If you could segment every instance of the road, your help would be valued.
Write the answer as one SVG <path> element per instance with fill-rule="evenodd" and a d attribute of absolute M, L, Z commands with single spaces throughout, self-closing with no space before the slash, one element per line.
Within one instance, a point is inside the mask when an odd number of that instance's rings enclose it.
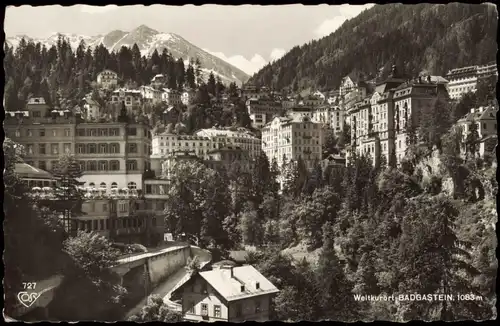
<path fill-rule="evenodd" d="M 156 294 L 164 298 L 164 302 L 173 309 L 181 309 L 180 305 L 170 301 L 171 294 L 175 290 L 181 285 L 185 283 L 190 278 L 190 274 L 184 266 L 176 272 L 170 276 L 164 282 L 159 285 L 152 291 L 150 295 Z M 195 255 L 199 257 L 200 265 L 201 269 L 211 261 L 211 254 L 207 251 L 195 246 L 191 246 L 192 250 Z M 125 318 L 127 319 L 131 316 L 137 313 L 145 306 L 147 302 L 147 298 L 143 298 L 134 308 L 130 309 Z M 171 247 L 166 249 L 173 249 Z"/>
<path fill-rule="evenodd" d="M 142 254 L 132 254 L 126 257 L 120 258 L 117 262 L 118 265 L 135 261 L 154 256 L 167 252 L 179 249 L 187 246 L 187 244 L 183 245 L 170 246 L 160 250 L 156 250 L 151 252 L 147 252 Z"/>
<path fill-rule="evenodd" d="M 153 290 L 150 295 L 156 294 L 162 297 L 166 297 L 175 287 L 188 273 L 185 267 L 182 268 L 169 277 L 167 280 L 162 283 Z M 131 316 L 137 313 L 145 306 L 147 302 L 147 298 L 143 298 L 138 304 L 127 313 L 126 318 L 127 320 Z"/>

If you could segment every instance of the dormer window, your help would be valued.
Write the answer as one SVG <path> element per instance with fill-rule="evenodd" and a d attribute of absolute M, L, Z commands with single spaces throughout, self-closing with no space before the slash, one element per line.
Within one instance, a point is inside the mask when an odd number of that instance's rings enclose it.
<path fill-rule="evenodd" d="M 241 292 L 245 292 L 245 286 L 243 285 L 240 286 Z"/>

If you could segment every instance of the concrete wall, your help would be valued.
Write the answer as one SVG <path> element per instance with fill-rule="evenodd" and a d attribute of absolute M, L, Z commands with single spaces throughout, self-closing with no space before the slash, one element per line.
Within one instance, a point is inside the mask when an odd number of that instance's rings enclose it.
<path fill-rule="evenodd" d="M 149 285 L 149 281 L 147 271 L 145 265 L 141 265 L 133 268 L 122 277 L 122 284 L 127 290 L 129 294 L 128 299 L 133 301 L 138 298 L 142 298 L 143 296 L 148 294 L 150 290 Z"/>
<path fill-rule="evenodd" d="M 186 265 L 188 257 L 190 257 L 191 251 L 189 245 L 178 250 L 168 252 L 154 257 L 148 258 L 148 263 L 147 261 L 150 282 L 153 286 L 157 284 L 169 276 L 176 272 L 181 268 Z"/>

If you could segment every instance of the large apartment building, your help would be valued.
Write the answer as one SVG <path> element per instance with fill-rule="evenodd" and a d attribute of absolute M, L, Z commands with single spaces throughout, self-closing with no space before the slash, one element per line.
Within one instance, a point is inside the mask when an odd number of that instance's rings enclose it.
<path fill-rule="evenodd" d="M 313 122 L 308 118 L 276 117 L 262 129 L 262 149 L 270 161 L 277 160 L 278 166 L 282 166 L 284 162 L 294 161 L 301 157 L 309 169 L 313 168 L 316 162 L 322 159 L 322 148 L 324 136 L 324 130 L 320 124 Z"/>
<path fill-rule="evenodd" d="M 484 65 L 479 65 L 457 68 L 451 70 L 447 73 L 446 77 L 449 82 L 448 87 L 448 91 L 451 99 L 458 100 L 465 94 L 469 92 L 475 92 L 477 89 L 477 84 L 480 79 L 489 77 L 493 75 L 498 76 L 498 72 L 496 63 L 495 62 Z"/>

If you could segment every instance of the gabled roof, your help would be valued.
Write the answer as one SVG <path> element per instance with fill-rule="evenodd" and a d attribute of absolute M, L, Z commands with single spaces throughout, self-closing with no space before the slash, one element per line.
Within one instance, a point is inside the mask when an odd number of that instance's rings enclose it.
<path fill-rule="evenodd" d="M 233 267 L 232 270 L 233 276 L 231 277 L 231 269 L 218 269 L 199 273 L 199 275 L 223 297 L 228 301 L 238 300 L 244 298 L 257 296 L 266 294 L 276 293 L 280 291 L 266 278 L 251 265 L 245 265 L 247 266 Z M 255 287 L 257 282 L 259 284 L 259 288 Z M 242 286 L 244 287 L 242 292 Z"/>
<path fill-rule="evenodd" d="M 108 69 L 105 69 L 98 74 L 98 75 L 102 75 L 101 74 L 106 72 L 110 73 L 109 72 L 114 74 L 118 74 L 112 70 Z"/>
<path fill-rule="evenodd" d="M 21 178 L 47 179 L 51 179 L 53 178 L 52 174 L 46 171 L 37 168 L 25 163 L 16 163 L 15 165 L 14 172 Z"/>

